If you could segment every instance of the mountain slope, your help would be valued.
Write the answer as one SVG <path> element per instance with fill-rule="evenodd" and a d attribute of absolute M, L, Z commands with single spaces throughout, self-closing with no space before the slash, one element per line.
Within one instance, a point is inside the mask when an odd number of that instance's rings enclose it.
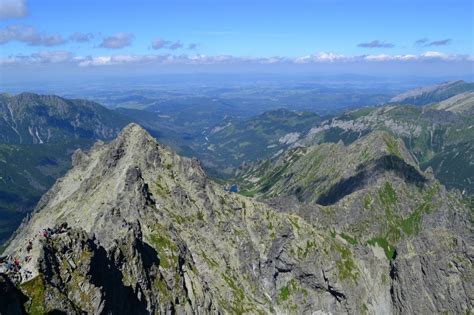
<path fill-rule="evenodd" d="M 57 178 L 61 177 L 71 167 L 70 157 L 74 150 L 81 147 L 88 147 L 91 145 L 90 141 L 82 140 L 76 140 L 69 143 L 32 145 L 22 145 L 0 144 L 0 245 L 10 237 L 13 231 L 17 228 L 21 221 L 34 207 L 42 195 L 53 185 Z"/>
<path fill-rule="evenodd" d="M 435 85 L 431 86 L 414 89 L 408 91 L 392 98 L 389 102 L 396 103 L 415 105 L 424 105 L 442 101 L 454 96 L 458 94 L 469 92 L 474 92 L 474 83 L 465 82 L 465 81 L 460 80 L 458 81 L 453 81 Z"/>
<path fill-rule="evenodd" d="M 460 238 L 471 234 L 468 210 L 460 210 L 463 206 L 434 179 L 432 174 L 422 172 L 402 142 L 385 132 L 374 131 L 349 145 L 324 143 L 319 145 L 295 148 L 274 159 L 258 163 L 243 169 L 239 175 L 244 194 L 253 194 L 281 212 L 297 214 L 309 221 L 327 227 L 335 237 L 341 237 L 354 246 L 362 244 L 376 244 L 382 248 L 385 255 L 391 262 L 392 299 L 405 299 L 409 296 L 413 297 L 412 303 L 404 302 L 395 306 L 395 313 L 423 313 L 422 309 L 415 306 L 417 297 L 431 295 L 449 282 L 446 278 L 429 279 L 416 273 L 414 266 L 425 265 L 420 261 L 427 259 L 434 263 L 425 267 L 423 274 L 439 275 L 447 270 L 444 266 L 458 266 L 468 274 L 472 268 L 472 242 L 469 237 L 460 242 L 469 244 L 462 256 L 450 252 L 459 250 Z M 465 257 L 453 263 L 452 257 Z M 428 292 L 427 286 L 431 286 L 434 291 Z"/>
<path fill-rule="evenodd" d="M 366 181 L 375 182 L 378 175 L 388 171 L 393 171 L 407 181 L 422 185 L 428 180 L 423 176 L 410 154 L 402 144 L 388 133 L 375 131 L 348 146 L 340 143 L 325 143 L 318 145 L 306 147 L 299 147 L 289 150 L 276 159 L 264 161 L 245 170 L 240 176 L 253 190 L 248 192 L 264 198 L 288 195 L 295 195 L 303 202 L 315 202 L 322 205 L 334 204 L 346 195 L 350 194 L 365 185 Z"/>
<path fill-rule="evenodd" d="M 474 114 L 474 91 L 469 93 L 464 93 L 458 94 L 437 104 L 433 105 L 434 108 L 440 110 L 444 110 L 452 112 L 466 114 L 470 114 L 470 115 Z"/>
<path fill-rule="evenodd" d="M 159 144 L 139 126 L 131 124 L 110 144 L 97 143 L 88 154 L 78 150 L 74 156 L 74 167 L 42 199 L 30 220 L 19 229 L 5 252 L 21 259 L 27 255 L 33 257 L 27 262 L 22 262 L 22 270 L 30 270 L 32 275 L 20 281 L 19 288 L 30 300 L 25 304 L 26 310 L 123 314 L 174 313 L 310 313 L 317 311 L 336 313 L 459 312 L 471 309 L 472 290 L 466 285 L 471 277 L 470 247 L 463 238 L 466 209 L 440 189 L 432 194 L 433 208 L 430 215 L 419 213 L 420 230 L 397 244 L 397 257 L 384 255 L 384 246 L 378 242 L 348 242 L 338 225 L 329 226 L 280 209 L 275 210 L 264 203 L 239 195 L 225 192 L 207 178 L 196 160 L 180 157 Z M 56 226 L 66 221 L 70 230 L 44 238 L 37 234 L 45 228 Z M 347 211 L 338 201 L 333 213 Z M 416 290 L 428 298 L 422 301 L 412 294 Z M 29 254 L 27 244 L 30 239 L 34 244 Z M 435 181 L 429 180 L 429 185 L 436 185 Z M 428 259 L 429 255 L 435 255 L 436 259 Z"/>
<path fill-rule="evenodd" d="M 398 243 L 417 234 L 422 222 L 422 217 L 441 205 L 448 207 L 447 194 L 431 174 L 422 172 L 401 141 L 385 132 L 373 132 L 348 146 L 341 143 L 333 144 L 329 143 L 292 149 L 276 159 L 265 161 L 243 170 L 239 177 L 244 194 L 252 194 L 283 211 L 297 214 L 310 221 L 314 220 L 328 226 L 342 230 L 352 240 L 357 243 L 376 242 L 383 246 L 388 258 L 392 258 Z"/>
<path fill-rule="evenodd" d="M 311 127 L 321 121 L 320 116 L 313 113 L 305 112 L 298 113 L 283 109 L 279 109 L 266 112 L 250 119 L 241 120 L 237 119 L 226 119 L 220 124 L 205 132 L 205 138 L 195 151 L 199 158 L 207 168 L 221 175 L 231 175 L 235 169 L 243 163 L 265 158 L 269 157 L 279 152 L 281 152 L 299 139 L 301 135 L 307 133 Z"/>
<path fill-rule="evenodd" d="M 128 122 L 126 118 L 93 102 L 82 100 L 71 100 L 52 95 L 40 95 L 29 93 L 24 93 L 14 96 L 0 94 L 0 139 L 2 143 L 17 144 L 29 144 L 56 143 L 73 139 L 109 139 L 115 137 L 118 131 Z"/>
<path fill-rule="evenodd" d="M 14 96 L 0 94 L 0 246 L 18 226 L 25 215 L 34 208 L 39 199 L 70 167 L 70 155 L 78 148 L 88 148 L 98 139 L 106 140 L 113 138 L 128 121 L 128 119 L 95 103 L 81 100 L 69 100 L 55 96 L 39 95 L 28 93 L 24 93 Z"/>
<path fill-rule="evenodd" d="M 469 110 L 471 102 L 469 97 L 459 99 L 455 97 L 442 105 L 436 104 L 422 107 L 412 106 L 386 106 L 378 108 L 365 108 L 348 112 L 326 121 L 311 129 L 305 137 L 297 144 L 305 146 L 316 143 L 335 142 L 342 141 L 348 144 L 375 130 L 386 131 L 403 140 L 407 148 L 423 169 L 431 167 L 436 177 L 449 188 L 457 188 L 470 195 L 473 191 L 472 184 L 474 180 L 474 127 L 474 115 Z M 438 109 L 439 105 L 443 109 Z"/>

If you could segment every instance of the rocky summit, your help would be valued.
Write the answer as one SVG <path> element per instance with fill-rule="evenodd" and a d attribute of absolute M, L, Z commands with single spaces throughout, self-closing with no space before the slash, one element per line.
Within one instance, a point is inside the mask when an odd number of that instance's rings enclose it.
<path fill-rule="evenodd" d="M 16 232 L 5 250 L 7 275 L 0 276 L 0 313 L 137 314 L 185 313 L 339 314 L 396 314 L 467 313 L 472 312 L 474 296 L 472 262 L 474 257 L 470 219 L 472 212 L 456 195 L 448 191 L 428 172 L 422 172 L 402 142 L 385 133 L 373 133 L 349 145 L 338 143 L 290 149 L 275 160 L 260 163 L 242 171 L 241 182 L 248 196 L 228 192 L 207 177 L 197 160 L 180 157 L 159 143 L 138 125 L 130 124 L 110 143 L 97 142 L 89 152 L 76 151 L 73 156 L 73 168 L 44 195 L 33 213 Z"/>

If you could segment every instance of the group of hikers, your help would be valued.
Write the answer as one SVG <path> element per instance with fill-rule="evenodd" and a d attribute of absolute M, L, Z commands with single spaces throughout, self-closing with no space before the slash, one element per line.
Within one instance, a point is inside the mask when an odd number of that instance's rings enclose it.
<path fill-rule="evenodd" d="M 20 258 L 11 256 L 12 255 L 4 256 L 0 256 L 0 273 L 4 273 L 8 275 L 13 282 L 20 283 L 27 280 L 31 277 L 32 273 L 31 271 L 24 267 L 25 264 L 31 261 L 31 257 L 30 253 L 33 249 L 34 239 L 41 237 L 47 239 L 57 234 L 65 233 L 69 229 L 67 222 L 60 225 L 49 229 L 49 227 L 42 230 L 36 235 L 31 239 L 29 239 L 26 245 L 26 254 L 22 261 Z"/>
<path fill-rule="evenodd" d="M 22 263 L 28 263 L 31 259 L 30 255 L 25 256 L 23 262 L 17 257 L 15 257 L 8 255 L 10 256 L 4 256 L 0 257 L 0 273 L 6 273 L 12 281 L 18 283 L 22 282 L 24 280 L 28 280 L 31 276 L 31 271 L 25 268 L 22 268 Z"/>
<path fill-rule="evenodd" d="M 44 238 L 48 238 L 56 234 L 60 234 L 66 232 L 68 229 L 68 224 L 65 222 L 61 224 L 61 225 L 50 228 L 43 229 L 40 233 Z"/>

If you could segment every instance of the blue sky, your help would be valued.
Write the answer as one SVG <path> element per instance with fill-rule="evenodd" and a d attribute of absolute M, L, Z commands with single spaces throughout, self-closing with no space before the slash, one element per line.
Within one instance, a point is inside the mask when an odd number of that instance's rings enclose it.
<path fill-rule="evenodd" d="M 435 1 L 423 0 L 360 0 L 271 1 L 267 0 L 242 1 L 185 1 L 63 0 L 2 0 L 0 7 L 0 66 L 4 73 L 16 71 L 27 75 L 35 71 L 53 69 L 66 75 L 78 67 L 94 68 L 87 71 L 100 73 L 133 65 L 134 69 L 169 71 L 176 69 L 183 71 L 204 71 L 217 67 L 229 71 L 243 69 L 277 69 L 284 71 L 305 67 L 308 71 L 333 68 L 332 72 L 369 72 L 403 68 L 407 74 L 425 71 L 429 74 L 455 75 L 458 71 L 465 75 L 473 72 L 473 3 L 466 0 Z"/>

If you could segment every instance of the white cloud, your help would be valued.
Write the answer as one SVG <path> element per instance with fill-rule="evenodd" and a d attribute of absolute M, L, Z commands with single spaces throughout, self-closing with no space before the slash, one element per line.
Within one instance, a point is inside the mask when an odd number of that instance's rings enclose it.
<path fill-rule="evenodd" d="M 388 43 L 384 41 L 376 40 L 372 40 L 374 41 L 368 42 L 360 43 L 357 45 L 358 47 L 367 48 L 393 48 L 395 45 L 391 43 Z"/>
<path fill-rule="evenodd" d="M 435 51 L 428 51 L 418 55 L 409 54 L 401 55 L 389 55 L 385 54 L 371 55 L 367 55 L 363 58 L 368 61 L 428 61 L 438 60 L 449 61 L 456 61 L 469 60 L 470 56 L 464 55 L 450 55 Z"/>
<path fill-rule="evenodd" d="M 76 32 L 69 36 L 69 40 L 80 43 L 87 42 L 91 41 L 94 37 L 95 36 L 91 33 L 86 33 Z"/>
<path fill-rule="evenodd" d="M 179 41 L 177 41 L 175 42 L 171 44 L 170 44 L 168 48 L 172 50 L 174 50 L 179 49 L 183 47 L 183 44 Z"/>
<path fill-rule="evenodd" d="M 418 56 L 411 54 L 407 54 L 403 55 L 399 55 L 399 60 L 404 61 L 413 61 L 418 59 Z"/>
<path fill-rule="evenodd" d="M 402 55 L 392 55 L 382 54 L 379 54 L 375 55 L 368 55 L 364 57 L 365 60 L 370 61 L 377 61 L 381 62 L 386 61 L 411 61 L 420 60 L 419 56 L 415 55 L 408 54 Z"/>
<path fill-rule="evenodd" d="M 175 50 L 179 49 L 184 48 L 185 44 L 184 44 L 179 40 L 175 41 L 165 40 L 161 38 L 155 38 L 152 42 L 150 46 L 150 48 L 155 50 L 164 49 Z M 197 48 L 198 44 L 194 43 L 190 43 L 186 46 L 188 50 L 193 50 Z"/>
<path fill-rule="evenodd" d="M 130 46 L 134 38 L 133 34 L 129 33 L 117 33 L 117 34 L 104 38 L 101 44 L 100 43 L 100 47 L 104 48 L 113 49 L 118 49 L 123 48 L 127 46 Z"/>
<path fill-rule="evenodd" d="M 161 49 L 166 47 L 170 42 L 170 41 L 159 38 L 155 38 L 151 44 L 151 48 L 156 49 Z"/>
<path fill-rule="evenodd" d="M 78 58 L 78 65 L 82 67 L 85 66 L 98 66 L 105 65 L 109 64 L 111 60 L 111 56 L 100 56 L 96 57 L 92 57 L 82 58 Z"/>
<path fill-rule="evenodd" d="M 23 17 L 27 15 L 27 11 L 26 0 L 1 0 L 0 3 L 0 19 L 19 18 Z"/>
<path fill-rule="evenodd" d="M 165 48 L 172 42 L 165 40 L 164 40 L 160 38 L 157 38 L 152 41 L 151 48 L 156 50 L 160 49 Z"/>
<path fill-rule="evenodd" d="M 329 52 L 320 52 L 314 54 L 295 58 L 293 62 L 298 63 L 305 64 L 303 63 L 323 62 L 346 61 L 350 59 L 342 55 Z"/>
<path fill-rule="evenodd" d="M 11 41 L 17 41 L 25 43 L 31 46 L 52 46 L 64 44 L 67 41 L 58 34 L 48 34 L 40 33 L 34 28 L 30 26 L 20 25 L 10 25 L 0 30 L 0 44 L 5 44 Z"/>
<path fill-rule="evenodd" d="M 380 54 L 376 55 L 366 55 L 364 59 L 368 61 L 388 61 L 393 59 L 395 57 L 393 57 L 389 55 L 383 54 Z"/>
<path fill-rule="evenodd" d="M 94 66 L 105 66 L 127 64 L 135 63 L 156 62 L 161 62 L 167 58 L 168 58 L 168 55 L 132 55 L 124 54 L 122 55 L 99 56 L 91 57 L 93 56 L 83 57 L 79 57 L 75 60 L 79 66 L 83 67 Z"/>
<path fill-rule="evenodd" d="M 428 51 L 420 55 L 426 58 L 432 58 L 445 59 L 449 59 L 449 56 L 443 53 L 435 51 Z"/>

